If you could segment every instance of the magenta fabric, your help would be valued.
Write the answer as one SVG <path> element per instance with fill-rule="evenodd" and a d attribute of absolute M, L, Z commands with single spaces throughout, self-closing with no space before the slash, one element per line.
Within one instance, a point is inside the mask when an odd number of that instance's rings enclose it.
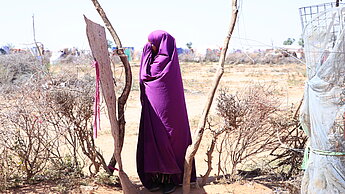
<path fill-rule="evenodd" d="M 95 67 L 96 73 L 96 81 L 95 88 L 94 105 L 94 122 L 93 126 L 94 132 L 94 138 L 97 138 L 98 132 L 99 129 L 100 131 L 100 78 L 99 65 L 97 61 L 93 61 L 95 62 L 91 65 L 94 67 Z"/>
<path fill-rule="evenodd" d="M 137 149 L 137 171 L 142 182 L 145 187 L 150 188 L 152 181 L 152 176 L 157 173 L 166 174 L 171 174 L 173 180 L 176 185 L 181 184 L 183 179 L 184 164 L 184 160 L 187 147 L 192 143 L 185 101 L 183 85 L 176 47 L 175 40 L 171 35 L 164 31 L 159 30 L 151 33 L 148 38 L 149 42 L 144 46 L 141 60 L 140 71 L 140 87 L 142 108 Z M 191 181 L 196 181 L 195 165 L 193 161 L 193 168 Z M 151 43 L 155 45 L 158 49 L 158 53 L 154 54 L 152 51 Z"/>

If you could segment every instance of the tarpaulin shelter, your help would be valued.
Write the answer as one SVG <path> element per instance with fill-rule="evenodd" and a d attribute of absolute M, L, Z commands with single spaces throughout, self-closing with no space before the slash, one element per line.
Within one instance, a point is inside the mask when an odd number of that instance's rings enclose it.
<path fill-rule="evenodd" d="M 300 113 L 300 118 L 303 128 L 309 137 L 309 145 L 304 154 L 309 154 L 309 159 L 306 163 L 305 173 L 302 182 L 301 193 L 345 193 L 345 133 L 344 129 L 345 119 L 344 110 L 345 112 L 345 7 L 336 7 L 331 3 L 321 5 L 301 8 L 300 9 L 303 30 L 304 49 L 306 61 L 307 81 L 305 85 L 304 99 Z"/>

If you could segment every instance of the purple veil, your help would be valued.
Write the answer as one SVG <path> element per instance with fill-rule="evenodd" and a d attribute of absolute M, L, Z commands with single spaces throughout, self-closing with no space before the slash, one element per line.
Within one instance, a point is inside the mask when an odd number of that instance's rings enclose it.
<path fill-rule="evenodd" d="M 143 51 L 140 68 L 140 85 L 142 109 L 139 130 L 139 135 L 137 149 L 137 171 L 141 181 L 145 187 L 150 188 L 152 181 L 152 176 L 157 173 L 166 174 L 171 174 L 173 182 L 177 185 L 182 183 L 184 166 L 184 160 L 187 147 L 192 143 L 185 101 L 183 85 L 176 47 L 175 40 L 171 35 L 164 31 L 159 30 L 151 33 L 148 38 L 150 42 L 144 46 Z M 193 162 L 193 168 L 191 182 L 196 180 L 195 166 Z M 151 43 L 159 50 L 155 55 L 152 51 Z"/>

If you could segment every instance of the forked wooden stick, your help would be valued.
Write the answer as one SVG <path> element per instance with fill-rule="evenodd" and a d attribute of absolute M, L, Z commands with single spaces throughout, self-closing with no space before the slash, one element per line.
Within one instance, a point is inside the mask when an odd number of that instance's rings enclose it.
<path fill-rule="evenodd" d="M 215 95 L 218 86 L 221 78 L 224 72 L 224 65 L 227 49 L 228 51 L 228 45 L 234 29 L 237 19 L 238 10 L 237 5 L 237 0 L 232 0 L 232 16 L 230 24 L 228 33 L 225 39 L 223 47 L 221 51 L 218 67 L 217 71 L 214 77 L 212 87 L 209 92 L 208 98 L 206 103 L 201 117 L 199 121 L 197 129 L 193 136 L 193 143 L 188 147 L 185 158 L 184 170 L 183 187 L 183 193 L 186 194 L 190 193 L 190 182 L 192 166 L 193 159 L 199 147 L 205 128 L 207 117 Z"/>
<path fill-rule="evenodd" d="M 132 74 L 130 65 L 127 57 L 124 53 L 120 39 L 117 34 L 110 22 L 101 6 L 97 0 L 91 0 L 93 3 L 96 9 L 100 15 L 108 30 L 112 36 L 114 41 L 118 48 L 117 53 L 121 60 L 124 66 L 125 72 L 125 86 L 122 93 L 118 99 L 118 120 L 120 132 L 119 133 L 120 153 L 121 153 L 124 141 L 125 129 L 125 121 L 124 110 L 130 91 L 132 84 Z M 109 163 L 110 167 L 114 168 L 116 164 L 115 153 L 114 153 Z"/>
<path fill-rule="evenodd" d="M 118 121 L 116 117 L 116 96 L 114 87 L 113 76 L 110 64 L 110 60 L 107 46 L 107 42 L 104 27 L 91 21 L 84 16 L 85 21 L 87 25 L 86 28 L 87 35 L 92 53 L 99 66 L 100 74 L 100 80 L 102 91 L 106 104 L 108 110 L 108 114 L 110 122 L 112 135 L 114 139 L 114 154 L 119 167 L 119 175 L 121 183 L 124 193 L 137 193 L 137 189 L 135 187 L 129 179 L 127 175 L 123 170 L 123 166 L 121 158 L 119 138 L 119 126 Z"/>

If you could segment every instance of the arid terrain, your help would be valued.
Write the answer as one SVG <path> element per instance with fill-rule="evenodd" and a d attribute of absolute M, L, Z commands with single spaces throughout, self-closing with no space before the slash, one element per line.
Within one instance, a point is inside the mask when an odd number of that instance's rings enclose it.
<path fill-rule="evenodd" d="M 227 87 L 231 91 L 235 92 L 243 87 L 259 82 L 263 84 L 274 85 L 280 92 L 281 97 L 285 99 L 286 107 L 292 103 L 298 104 L 303 95 L 304 81 L 304 65 L 300 64 L 293 64 L 289 65 L 238 65 L 234 66 L 226 65 L 224 74 L 222 78 L 220 87 Z M 187 107 L 192 132 L 196 129 L 197 123 L 203 109 L 207 96 L 207 92 L 211 85 L 213 76 L 218 64 L 181 63 L 181 67 L 184 84 Z M 127 124 L 126 129 L 125 144 L 122 153 L 126 171 L 132 180 L 140 184 L 136 172 L 135 156 L 139 121 L 140 117 L 140 106 L 137 74 L 138 76 L 138 64 L 133 64 L 133 90 L 131 91 L 126 110 L 126 120 Z M 228 185 L 217 185 L 213 184 L 205 186 L 203 190 L 198 190 L 194 193 L 269 193 L 270 189 L 254 183 L 237 183 Z M 111 156 L 113 149 L 113 140 L 110 133 L 110 127 L 105 114 L 102 120 L 102 129 L 101 134 L 97 139 L 97 144 L 101 149 L 107 159 Z M 205 136 L 196 156 L 196 163 L 198 176 L 205 173 L 207 169 L 207 164 L 204 160 L 206 159 L 205 155 L 207 147 L 210 142 L 205 132 Z M 214 105 L 210 114 L 216 114 Z M 182 192 L 180 188 L 176 193 Z"/>
<path fill-rule="evenodd" d="M 228 88 L 229 92 L 234 93 L 248 86 L 258 83 L 275 87 L 278 90 L 277 94 L 282 100 L 281 108 L 288 108 L 293 104 L 299 104 L 303 96 L 304 83 L 305 79 L 305 68 L 304 64 L 289 64 L 287 65 L 225 65 L 225 72 L 221 80 L 220 88 Z M 196 128 L 198 121 L 203 109 L 211 83 L 217 67 L 217 63 L 181 63 L 181 67 L 188 113 L 192 133 Z M 142 193 L 151 193 L 142 187 L 136 172 L 136 148 L 141 106 L 139 99 L 138 74 L 139 63 L 132 62 L 133 80 L 133 86 L 126 105 L 126 130 L 124 146 L 122 152 L 122 157 L 125 171 L 133 182 L 139 187 Z M 198 188 L 198 186 L 193 186 L 192 193 L 208 193 L 212 194 L 233 193 L 280 193 L 276 188 L 270 188 L 252 181 L 244 180 L 229 184 L 222 183 L 221 181 L 214 181 L 216 172 L 212 171 L 207 185 L 202 188 Z M 108 120 L 104 101 L 102 103 L 101 130 L 95 144 L 100 148 L 106 161 L 108 162 L 113 152 L 113 139 L 110 132 L 110 125 Z M 207 168 L 206 157 L 206 153 L 210 140 L 209 134 L 205 132 L 202 142 L 196 157 L 196 165 L 198 178 L 206 172 Z M 11 193 L 40 193 L 51 192 L 54 185 L 37 184 L 9 191 Z M 122 193 L 118 188 L 93 184 L 85 186 L 81 186 L 81 191 L 87 193 Z M 118 79 L 122 79 L 124 73 L 121 67 L 117 67 L 116 74 Z M 216 116 L 215 99 L 210 114 Z M 182 193 L 182 188 L 180 187 L 173 193 Z M 215 162 L 212 167 L 216 169 Z"/>

